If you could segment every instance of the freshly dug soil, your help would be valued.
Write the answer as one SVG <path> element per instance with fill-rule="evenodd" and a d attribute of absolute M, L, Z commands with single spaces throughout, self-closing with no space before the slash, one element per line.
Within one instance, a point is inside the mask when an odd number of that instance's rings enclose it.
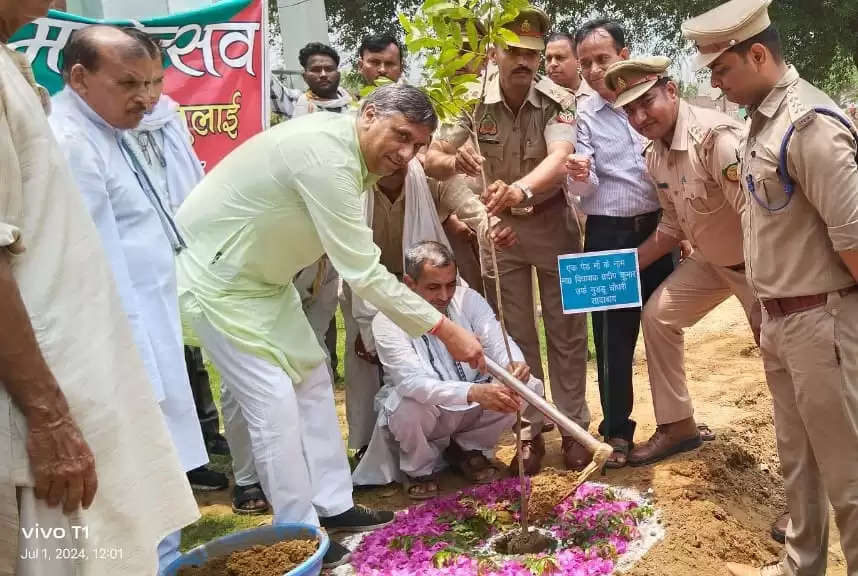
<path fill-rule="evenodd" d="M 695 451 L 679 455 L 654 465 L 607 471 L 607 476 L 593 476 L 590 480 L 649 492 L 666 534 L 627 574 L 633 576 L 725 576 L 725 561 L 760 565 L 778 558 L 784 548 L 769 537 L 770 524 L 786 509 L 780 467 L 776 451 L 771 398 L 766 383 L 759 350 L 755 346 L 743 308 L 733 296 L 685 333 L 685 368 L 689 392 L 694 401 L 696 419 L 713 427 L 718 437 Z M 636 441 L 643 442 L 657 429 L 642 337 L 638 344 L 634 372 Z M 405 508 L 413 504 L 402 491 L 385 487 L 355 491 L 355 499 L 362 504 L 384 508 Z M 847 576 L 847 569 L 836 524 L 831 521 L 828 551 L 828 576 Z M 592 433 L 602 416 L 595 362 L 588 363 L 587 400 L 593 415 Z M 561 438 L 556 431 L 546 435 L 545 465 L 562 469 Z M 506 432 L 498 445 L 497 458 L 508 463 L 515 454 L 514 434 Z M 439 476 L 444 492 L 467 487 L 467 482 L 451 472 Z M 346 430 L 343 391 L 335 392 L 342 429 Z M 534 495 L 530 498 L 532 515 L 538 512 L 539 482 L 534 482 Z M 551 474 L 547 467 L 535 480 Z M 548 498 L 547 506 L 560 499 Z M 553 474 L 550 483 L 562 479 Z"/>
<path fill-rule="evenodd" d="M 531 477 L 531 491 L 529 499 L 529 516 L 534 521 L 544 520 L 552 516 L 553 510 L 575 487 L 577 476 L 575 472 L 566 472 L 547 467 L 539 475 Z"/>
<path fill-rule="evenodd" d="M 496 551 L 501 554 L 511 555 L 530 554 L 548 551 L 551 546 L 557 541 L 537 531 L 522 532 L 522 530 L 511 531 L 498 540 L 495 546 Z"/>
<path fill-rule="evenodd" d="M 178 576 L 282 576 L 293 569 L 317 551 L 318 540 L 288 540 L 268 546 L 259 545 L 224 556 L 212 559 L 202 566 L 183 567 L 178 571 Z"/>

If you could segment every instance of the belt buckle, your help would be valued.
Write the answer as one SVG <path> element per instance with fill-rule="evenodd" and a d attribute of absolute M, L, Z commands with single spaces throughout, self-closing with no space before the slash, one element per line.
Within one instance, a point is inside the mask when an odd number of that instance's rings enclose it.
<path fill-rule="evenodd" d="M 529 216 L 533 214 L 534 208 L 533 206 L 528 206 L 524 207 L 511 207 L 510 210 L 512 216 Z"/>

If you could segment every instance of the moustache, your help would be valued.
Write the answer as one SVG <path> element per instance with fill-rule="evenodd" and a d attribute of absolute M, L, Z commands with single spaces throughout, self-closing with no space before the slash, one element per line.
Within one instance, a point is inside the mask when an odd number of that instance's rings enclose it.
<path fill-rule="evenodd" d="M 526 73 L 533 73 L 533 70 L 528 67 L 524 66 L 516 67 L 513 71 L 513 73 L 525 72 Z"/>

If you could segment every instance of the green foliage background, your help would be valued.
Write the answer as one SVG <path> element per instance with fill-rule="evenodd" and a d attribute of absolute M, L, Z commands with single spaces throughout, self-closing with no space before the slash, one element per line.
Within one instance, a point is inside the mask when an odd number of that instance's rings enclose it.
<path fill-rule="evenodd" d="M 770 7 L 770 14 L 782 32 L 788 59 L 797 66 L 803 77 L 836 95 L 858 86 L 858 0 L 775 0 Z M 646 46 L 670 57 L 681 53 L 687 48 L 679 33 L 680 23 L 688 17 L 702 12 L 719 4 L 720 0 L 535 0 L 535 4 L 545 9 L 557 29 L 569 31 L 592 17 L 604 15 L 617 18 L 624 22 L 629 30 L 633 47 L 639 50 Z M 413 13 L 422 0 L 325 0 L 330 30 L 336 31 L 338 42 L 350 53 L 354 53 L 362 37 L 371 32 L 391 31 L 404 37 L 397 18 L 397 12 Z M 273 6 L 272 14 L 276 14 L 276 0 L 268 0 Z"/>

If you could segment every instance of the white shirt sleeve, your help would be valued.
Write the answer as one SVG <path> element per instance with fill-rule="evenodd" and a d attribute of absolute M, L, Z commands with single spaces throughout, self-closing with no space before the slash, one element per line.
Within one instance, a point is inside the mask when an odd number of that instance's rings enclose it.
<path fill-rule="evenodd" d="M 414 340 L 384 315 L 378 314 L 372 324 L 378 356 L 383 365 L 385 381 L 393 385 L 401 398 L 409 398 L 421 404 L 440 406 L 466 406 L 468 393 L 472 384 L 468 382 L 441 380 L 430 365 L 414 347 Z"/>
<path fill-rule="evenodd" d="M 567 176 L 566 183 L 566 189 L 567 195 L 571 194 L 580 197 L 585 197 L 594 193 L 598 187 L 599 183 L 598 177 L 595 171 L 595 152 L 591 141 L 592 137 L 591 130 L 587 117 L 582 115 L 578 117 L 577 126 L 577 142 L 575 148 L 575 154 L 589 156 L 591 160 L 590 167 L 590 174 L 588 182 L 579 182 Z"/>

